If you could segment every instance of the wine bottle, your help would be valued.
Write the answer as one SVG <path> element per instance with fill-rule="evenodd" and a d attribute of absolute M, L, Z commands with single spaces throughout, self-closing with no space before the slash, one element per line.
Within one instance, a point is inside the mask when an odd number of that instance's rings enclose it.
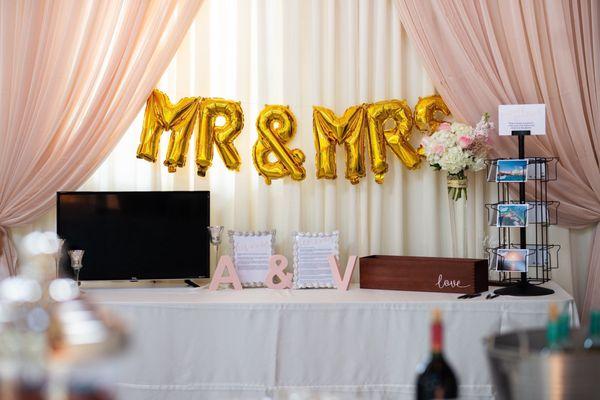
<path fill-rule="evenodd" d="M 584 349 L 588 351 L 596 351 L 600 352 L 600 310 L 592 310 L 590 314 L 589 330 L 587 336 L 584 341 Z"/>
<path fill-rule="evenodd" d="M 452 369 L 443 356 L 443 327 L 440 310 L 434 310 L 431 328 L 431 357 L 429 362 L 421 373 L 417 376 L 417 386 L 416 397 L 418 400 L 441 399 L 453 399 L 458 397 L 458 384 L 457 379 Z"/>

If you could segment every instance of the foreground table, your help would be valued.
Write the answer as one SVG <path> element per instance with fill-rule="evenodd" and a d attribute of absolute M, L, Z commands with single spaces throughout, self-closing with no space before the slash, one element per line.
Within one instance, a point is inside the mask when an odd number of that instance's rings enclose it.
<path fill-rule="evenodd" d="M 456 294 L 367 290 L 354 287 L 346 293 L 328 289 L 294 290 L 249 289 L 239 292 L 228 290 L 210 292 L 205 288 L 86 289 L 86 295 L 121 316 L 132 328 L 133 345 L 124 360 L 123 371 L 118 381 L 119 399 L 159 399 L 314 399 L 410 399 L 414 398 L 415 371 L 419 363 L 427 358 L 429 350 L 429 326 L 431 310 L 437 306 L 443 311 L 445 326 L 445 352 L 459 378 L 461 398 L 491 398 L 493 394 L 482 340 L 489 335 L 523 328 L 540 327 L 546 323 L 548 306 L 553 302 L 570 309 L 577 325 L 578 321 L 573 298 L 554 282 L 544 285 L 557 291 L 552 296 L 521 298 L 505 296 L 489 300 L 482 297 L 459 301 Z"/>

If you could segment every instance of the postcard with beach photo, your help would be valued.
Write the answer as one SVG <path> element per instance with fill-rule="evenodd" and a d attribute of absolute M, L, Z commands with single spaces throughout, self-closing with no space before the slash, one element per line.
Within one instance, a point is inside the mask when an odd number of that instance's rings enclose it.
<path fill-rule="evenodd" d="M 496 177 L 496 182 L 526 182 L 528 175 L 528 159 L 507 159 L 505 160 L 497 160 Z"/>
<path fill-rule="evenodd" d="M 529 249 L 497 249 L 497 258 L 496 271 L 509 272 L 527 272 L 528 268 L 528 257 Z"/>

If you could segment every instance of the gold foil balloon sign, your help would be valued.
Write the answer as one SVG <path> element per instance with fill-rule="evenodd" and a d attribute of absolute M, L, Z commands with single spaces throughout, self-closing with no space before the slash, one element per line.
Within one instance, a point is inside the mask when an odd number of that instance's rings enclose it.
<path fill-rule="evenodd" d="M 337 145 L 344 144 L 346 155 L 346 170 L 345 177 L 353 184 L 359 183 L 360 178 L 365 176 L 365 145 L 364 128 L 366 120 L 365 108 L 361 105 L 348 108 L 341 117 L 336 116 L 332 110 L 324 107 L 313 106 L 313 130 L 316 153 L 316 176 L 320 179 L 336 179 L 337 175 L 336 154 Z"/>
<path fill-rule="evenodd" d="M 200 124 L 199 133 L 196 140 L 196 155 L 197 173 L 201 176 L 205 176 L 207 170 L 212 164 L 214 142 L 224 163 L 228 169 L 238 171 L 241 164 L 240 156 L 233 144 L 236 137 L 240 134 L 243 127 L 243 114 L 241 106 L 239 102 L 217 98 L 206 98 L 201 101 Z M 221 125 L 217 125 L 217 120 L 220 116 L 225 122 Z"/>
<path fill-rule="evenodd" d="M 414 119 L 415 126 L 421 131 L 432 133 L 436 131 L 439 125 L 444 121 L 444 117 L 439 118 L 440 113 L 445 117 L 450 116 L 450 112 L 447 106 L 439 95 L 426 96 L 428 97 L 419 98 L 419 100 L 415 106 Z"/>
<path fill-rule="evenodd" d="M 161 134 L 165 131 L 172 131 L 164 163 L 168 168 L 169 172 L 175 172 L 177 167 L 184 167 L 186 160 L 189 143 L 193 134 L 196 133 L 196 162 L 199 176 L 205 176 L 207 169 L 212 165 L 213 153 L 213 148 L 215 144 L 227 168 L 235 170 L 239 169 L 241 162 L 240 156 L 234 146 L 233 141 L 240 133 L 243 127 L 243 113 L 239 102 L 215 98 L 183 98 L 173 106 L 167 95 L 155 89 L 147 101 L 140 141 L 137 152 L 137 157 L 153 162 L 157 160 Z M 225 121 L 223 125 L 217 125 L 216 121 L 221 116 Z"/>
<path fill-rule="evenodd" d="M 415 169 L 419 164 L 421 159 L 417 152 L 410 143 L 410 139 L 412 128 L 412 115 L 411 110 L 405 100 L 390 100 L 370 104 L 367 109 L 369 130 L 369 145 L 371 160 L 371 166 L 377 183 L 383 183 L 384 177 L 388 169 L 388 165 L 386 161 L 386 143 L 406 167 L 410 169 Z M 388 122 L 392 122 L 392 127 L 386 129 L 385 127 Z"/>
<path fill-rule="evenodd" d="M 294 180 L 303 180 L 306 175 L 303 165 L 305 158 L 304 153 L 299 149 L 289 149 L 286 145 L 292 138 L 295 134 L 296 128 L 296 120 L 294 115 L 288 106 L 276 105 L 266 105 L 258 116 L 256 123 L 259 136 L 253 148 L 253 160 L 256 168 L 260 175 L 264 177 L 266 183 L 270 184 L 272 179 L 278 179 L 289 175 Z M 270 161 L 268 157 L 272 154 L 276 157 L 277 161 Z"/>
<path fill-rule="evenodd" d="M 451 112 L 438 94 L 420 98 L 413 113 L 405 100 L 390 100 L 348 107 L 340 117 L 329 108 L 313 106 L 313 136 L 316 153 L 315 162 L 317 179 L 337 179 L 337 147 L 343 144 L 346 156 L 345 177 L 353 184 L 357 184 L 366 174 L 366 150 L 367 140 L 372 169 L 377 183 L 382 183 L 388 170 L 387 151 L 388 146 L 407 168 L 414 169 L 419 166 L 422 156 L 422 148 L 415 150 L 410 141 L 413 125 L 422 131 L 433 133 Z M 155 89 L 147 101 L 140 141 L 137 152 L 137 157 L 153 162 L 157 160 L 161 135 L 165 131 L 171 131 L 168 148 L 164 162 L 170 173 L 185 165 L 190 139 L 196 133 L 196 161 L 198 176 L 205 176 L 213 161 L 215 145 L 226 167 L 231 170 L 239 170 L 242 160 L 233 142 L 243 130 L 244 116 L 240 102 L 217 98 L 184 98 L 175 104 L 171 103 L 167 95 Z M 268 185 L 272 180 L 289 176 L 294 180 L 301 181 L 307 176 L 304 166 L 305 156 L 301 149 L 289 149 L 288 144 L 296 133 L 296 119 L 289 106 L 277 105 L 266 105 L 257 117 L 256 124 L 258 138 L 252 149 L 252 156 L 255 167 Z"/>
<path fill-rule="evenodd" d="M 153 162 L 157 160 L 161 134 L 165 131 L 172 131 L 164 164 L 168 167 L 169 172 L 175 172 L 177 167 L 181 167 L 185 165 L 189 142 L 197 126 L 196 120 L 199 103 L 197 98 L 183 98 L 173 106 L 167 95 L 155 89 L 147 101 L 140 142 L 137 152 L 137 157 Z"/>

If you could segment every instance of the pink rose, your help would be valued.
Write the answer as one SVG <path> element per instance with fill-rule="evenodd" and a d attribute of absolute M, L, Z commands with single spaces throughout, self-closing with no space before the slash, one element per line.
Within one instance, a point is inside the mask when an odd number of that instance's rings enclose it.
<path fill-rule="evenodd" d="M 433 148 L 433 153 L 436 153 L 434 154 L 442 156 L 445 150 L 445 146 L 441 144 L 436 144 Z"/>
<path fill-rule="evenodd" d="M 472 144 L 473 140 L 472 138 L 466 135 L 462 135 L 458 137 L 457 141 L 460 147 L 464 149 L 468 147 Z"/>
<path fill-rule="evenodd" d="M 438 130 L 439 131 L 441 130 L 450 131 L 451 127 L 451 124 L 447 122 L 444 122 L 439 125 Z"/>

